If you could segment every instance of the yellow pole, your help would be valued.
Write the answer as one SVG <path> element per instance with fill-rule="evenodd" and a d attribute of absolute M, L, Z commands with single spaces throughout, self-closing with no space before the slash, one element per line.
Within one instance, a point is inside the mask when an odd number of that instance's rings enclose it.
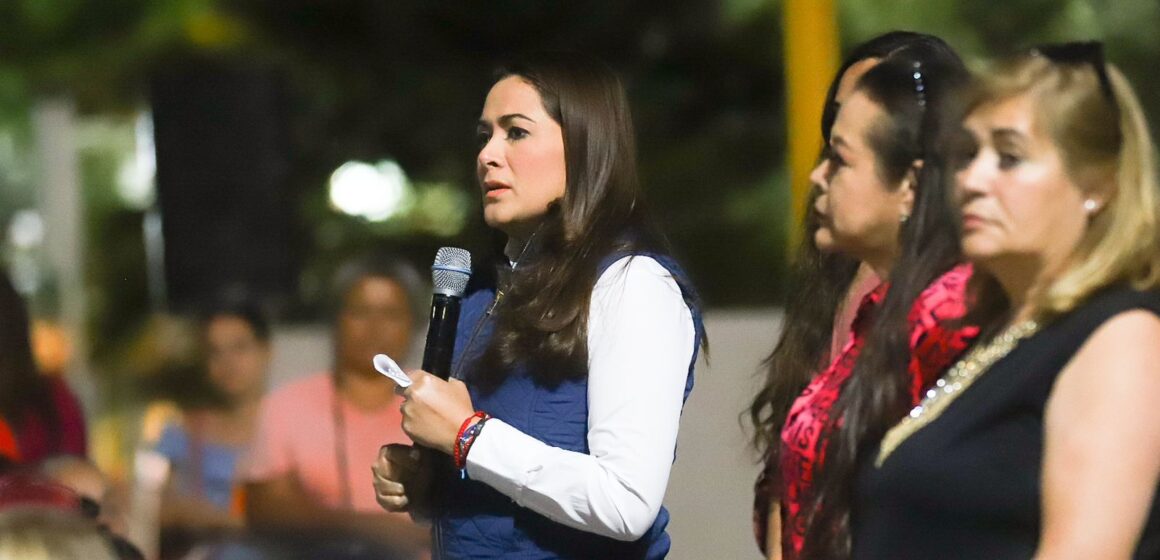
<path fill-rule="evenodd" d="M 837 19 L 833 0 L 783 0 L 784 63 L 786 76 L 787 145 L 791 195 L 789 240 L 791 253 L 797 246 L 801 236 L 801 225 L 810 188 L 808 175 L 815 163 L 821 143 L 820 122 L 826 91 L 839 63 Z"/>

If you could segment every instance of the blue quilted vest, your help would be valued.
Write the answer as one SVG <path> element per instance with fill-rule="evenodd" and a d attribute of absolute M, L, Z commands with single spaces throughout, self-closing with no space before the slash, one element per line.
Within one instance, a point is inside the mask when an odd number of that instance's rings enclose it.
<path fill-rule="evenodd" d="M 662 507 L 655 521 L 643 537 L 634 542 L 625 542 L 564 526 L 519 505 L 490 486 L 456 476 L 444 483 L 445 495 L 434 522 L 437 560 L 483 559 L 494 558 L 535 560 L 562 559 L 662 559 L 670 549 L 670 539 L 665 531 L 669 518 L 667 510 Z M 483 352 L 494 328 L 488 312 L 495 298 L 494 285 L 471 286 L 464 301 L 458 326 L 453 369 L 467 384 L 475 407 L 552 446 L 583 453 L 589 453 L 587 441 L 587 379 L 570 380 L 553 387 L 536 383 L 523 366 L 515 369 L 493 392 L 481 392 L 471 381 L 470 363 Z M 672 259 L 664 255 L 640 254 L 655 259 L 673 275 L 690 307 L 696 331 L 695 345 L 688 371 L 684 395 L 687 400 L 693 385 L 693 371 L 704 330 L 700 310 L 693 304 L 695 297 L 681 269 Z M 613 254 L 600 264 L 600 274 L 624 254 Z"/>

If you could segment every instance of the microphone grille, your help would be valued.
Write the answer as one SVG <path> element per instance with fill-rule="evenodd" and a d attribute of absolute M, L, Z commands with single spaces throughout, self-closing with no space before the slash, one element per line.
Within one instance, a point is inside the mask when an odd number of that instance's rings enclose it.
<path fill-rule="evenodd" d="M 453 247 L 442 247 L 437 252 L 432 269 L 434 292 L 457 297 L 461 297 L 465 292 L 471 273 L 471 253 L 464 249 Z"/>

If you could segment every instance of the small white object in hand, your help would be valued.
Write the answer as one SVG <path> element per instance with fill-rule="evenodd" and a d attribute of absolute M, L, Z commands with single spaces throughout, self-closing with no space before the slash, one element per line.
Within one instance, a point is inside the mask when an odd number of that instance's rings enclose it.
<path fill-rule="evenodd" d="M 378 354 L 373 357 L 373 364 L 376 370 L 394 381 L 402 388 L 409 387 L 412 383 L 410 379 L 398 365 L 395 361 L 385 354 Z"/>

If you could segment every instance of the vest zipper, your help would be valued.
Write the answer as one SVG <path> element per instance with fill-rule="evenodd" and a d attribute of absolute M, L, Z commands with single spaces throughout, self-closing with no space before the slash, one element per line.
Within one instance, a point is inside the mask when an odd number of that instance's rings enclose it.
<path fill-rule="evenodd" d="M 504 294 L 502 290 L 497 289 L 496 296 L 492 303 L 488 308 L 483 317 L 477 322 L 461 352 L 461 356 L 467 356 L 469 351 L 472 347 L 475 339 L 483 326 L 491 316 L 500 302 Z M 461 379 L 460 374 L 466 360 L 461 359 L 456 365 L 452 374 L 452 378 Z"/>
<path fill-rule="evenodd" d="M 482 327 L 492 315 L 504 294 L 501 290 L 497 289 L 495 298 L 483 316 L 476 324 L 460 355 L 466 357 Z M 442 531 L 442 521 L 436 520 L 434 524 L 433 560 L 443 560 Z M 457 379 L 461 379 L 460 374 L 462 368 L 466 360 L 461 359 L 456 365 L 452 373 L 451 377 Z"/>

